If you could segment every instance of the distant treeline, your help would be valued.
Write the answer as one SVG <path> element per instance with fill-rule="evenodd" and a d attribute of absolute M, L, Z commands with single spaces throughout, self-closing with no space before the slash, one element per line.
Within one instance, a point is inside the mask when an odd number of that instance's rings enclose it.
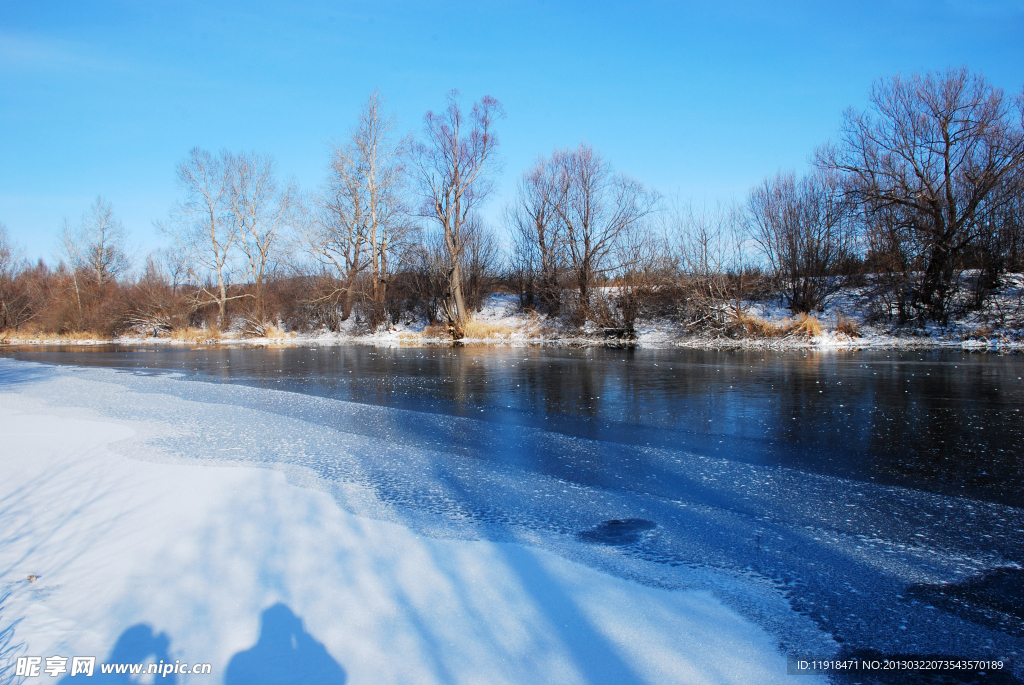
<path fill-rule="evenodd" d="M 371 95 L 347 140 L 329 148 L 330 170 L 321 188 L 307 192 L 279 179 L 272 156 L 192 149 L 177 167 L 179 199 L 159 226 L 169 245 L 133 265 L 124 227 L 101 196 L 75 225 L 65 220 L 58 266 L 27 263 L 0 224 L 0 329 L 64 335 L 77 332 L 162 334 L 195 327 L 260 335 L 277 326 L 299 331 L 336 330 L 353 316 L 369 330 L 412 315 L 442 325 L 456 338 L 486 295 L 499 289 L 517 294 L 523 306 L 577 327 L 588 325 L 629 334 L 637 318 L 656 317 L 679 321 L 696 331 L 733 329 L 743 320 L 741 301 L 779 297 L 794 314 L 818 312 L 846 285 L 864 287 L 873 319 L 900 324 L 940 323 L 986 304 L 1010 273 L 1024 270 L 1024 93 L 1012 99 L 977 75 L 963 69 L 880 80 L 871 90 L 867 111 L 847 110 L 836 138 L 814 152 L 811 173 L 780 172 L 755 186 L 743 203 L 706 208 L 666 199 L 620 171 L 589 145 L 556 150 L 526 171 L 503 215 L 505 242 L 478 215 L 498 171 L 496 127 L 505 115 L 499 102 L 487 96 L 466 110 L 453 90 L 443 111 L 426 113 L 420 135 L 402 135 L 379 94 Z"/>

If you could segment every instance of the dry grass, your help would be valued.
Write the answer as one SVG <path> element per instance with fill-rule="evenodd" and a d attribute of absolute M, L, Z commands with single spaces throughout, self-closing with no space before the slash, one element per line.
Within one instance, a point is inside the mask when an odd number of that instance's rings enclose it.
<path fill-rule="evenodd" d="M 170 339 L 186 342 L 204 342 L 212 340 L 216 341 L 220 340 L 221 336 L 220 332 L 216 330 L 191 327 L 184 328 L 172 329 L 170 332 Z"/>
<path fill-rule="evenodd" d="M 519 334 L 528 337 L 542 337 L 541 317 L 535 313 L 531 312 L 529 320 L 521 326 L 516 327 L 501 323 L 470 319 L 463 324 L 461 340 L 472 341 L 509 341 Z M 425 341 L 450 341 L 452 337 L 451 329 L 443 321 L 426 326 L 421 332 L 409 331 L 404 331 L 396 335 L 400 341 L 414 344 Z"/>
<path fill-rule="evenodd" d="M 788 322 L 788 328 L 787 333 L 807 338 L 812 338 L 821 336 L 823 331 L 820 321 L 815 317 L 807 314 L 800 314 L 797 318 Z"/>
<path fill-rule="evenodd" d="M 852 319 L 841 314 L 836 314 L 835 331 L 838 334 L 845 335 L 851 338 L 861 337 L 861 331 L 859 325 Z"/>
<path fill-rule="evenodd" d="M 764 319 L 760 317 L 748 314 L 738 309 L 734 314 L 733 326 L 740 334 L 748 337 L 765 338 L 780 337 L 780 326 Z"/>
<path fill-rule="evenodd" d="M 981 326 L 968 333 L 967 337 L 977 339 L 986 338 L 992 335 L 994 331 L 991 327 L 985 326 Z"/>
<path fill-rule="evenodd" d="M 288 333 L 279 327 L 271 325 L 265 329 L 263 337 L 270 339 L 285 339 L 290 337 L 294 337 L 294 335 Z"/>
<path fill-rule="evenodd" d="M 794 319 L 789 319 L 776 323 L 767 320 L 738 310 L 733 315 L 733 320 L 732 324 L 734 331 L 745 337 L 756 338 L 773 338 L 800 337 L 809 339 L 821 335 L 823 330 L 819 321 L 816 317 L 805 314 L 800 314 Z"/>
<path fill-rule="evenodd" d="M 474 320 L 471 319 L 464 324 L 463 329 L 463 334 L 464 338 L 480 340 L 489 339 L 510 339 L 515 333 L 514 329 L 506 325 Z"/>
<path fill-rule="evenodd" d="M 430 339 L 450 339 L 451 335 L 449 327 L 443 323 L 436 323 L 427 326 L 419 335 L 421 338 Z"/>
<path fill-rule="evenodd" d="M 58 334 L 24 331 L 5 331 L 0 334 L 0 343 L 6 344 L 29 343 L 56 343 L 90 341 L 108 341 L 112 337 L 92 331 L 83 331 L 67 332 Z"/>

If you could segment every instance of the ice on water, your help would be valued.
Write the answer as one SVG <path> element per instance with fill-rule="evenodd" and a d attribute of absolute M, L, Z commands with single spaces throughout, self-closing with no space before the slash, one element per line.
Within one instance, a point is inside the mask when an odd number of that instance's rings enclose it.
<path fill-rule="evenodd" d="M 1024 556 L 1024 513 L 1017 508 L 664 449 L 587 440 L 541 429 L 333 400 L 287 392 L 92 369 L 54 368 L 0 360 L 0 383 L 7 394 L 37 401 L 54 411 L 85 411 L 98 418 L 149 427 L 111 446 L 116 452 L 137 459 L 188 464 L 261 466 L 284 472 L 290 482 L 330 494 L 343 510 L 369 519 L 390 522 L 433 539 L 520 543 L 646 587 L 707 592 L 769 632 L 782 650 L 821 654 L 867 646 L 885 652 L 975 654 L 980 644 L 993 654 L 1016 655 L 1022 648 L 1020 625 L 1005 625 L 1010 616 L 981 602 L 967 613 L 935 604 L 921 588 L 942 588 L 1015 566 Z M 627 488 L 616 484 L 616 472 L 631 483 Z M 616 468 L 590 469 L 587 464 L 614 464 Z M 638 473 L 648 482 L 637 488 Z"/>

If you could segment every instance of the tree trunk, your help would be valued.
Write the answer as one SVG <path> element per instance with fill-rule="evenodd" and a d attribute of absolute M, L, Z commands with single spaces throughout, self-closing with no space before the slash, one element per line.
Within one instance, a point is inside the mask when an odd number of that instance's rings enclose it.
<path fill-rule="evenodd" d="M 462 290 L 462 283 L 460 266 L 457 259 L 451 271 L 449 287 L 452 305 L 451 309 L 452 313 L 452 320 L 449 322 L 452 328 L 452 335 L 455 340 L 460 339 L 463 335 L 463 329 L 466 317 L 466 310 L 464 298 Z"/>
<path fill-rule="evenodd" d="M 223 330 L 227 324 L 226 308 L 227 298 L 226 286 L 222 278 L 218 277 L 219 279 L 220 292 L 219 305 L 219 328 Z"/>
<path fill-rule="evenodd" d="M 346 293 L 342 303 L 342 315 L 341 320 L 346 322 L 351 315 L 353 304 L 353 283 L 350 281 L 346 288 Z"/>

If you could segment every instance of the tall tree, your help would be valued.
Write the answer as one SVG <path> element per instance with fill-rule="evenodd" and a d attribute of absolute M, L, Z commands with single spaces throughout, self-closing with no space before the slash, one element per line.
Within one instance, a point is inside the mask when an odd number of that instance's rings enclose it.
<path fill-rule="evenodd" d="M 11 239 L 7 227 L 0 222 L 0 331 L 16 327 L 28 318 L 28 297 L 19 281 L 20 274 L 26 269 L 21 250 Z"/>
<path fill-rule="evenodd" d="M 130 261 L 126 252 L 126 232 L 122 223 L 114 214 L 111 204 L 99 196 L 84 214 L 78 227 L 73 229 L 67 221 L 61 236 L 62 250 L 72 270 L 83 272 L 87 278 L 97 285 L 102 286 L 115 279 L 130 268 Z"/>
<path fill-rule="evenodd" d="M 388 282 L 395 268 L 396 255 L 404 246 L 411 229 L 408 207 L 403 196 L 406 172 L 402 151 L 410 141 L 398 136 L 396 118 L 386 112 L 383 96 L 375 91 L 362 108 L 358 122 L 345 143 L 332 146 L 329 176 L 326 184 L 314 200 L 314 211 L 304 231 L 305 242 L 318 261 L 335 274 L 341 285 L 327 296 L 341 301 L 343 320 L 348 318 L 356 295 L 357 283 L 363 273 L 369 273 L 370 321 L 377 324 L 385 315 Z"/>
<path fill-rule="evenodd" d="M 516 200 L 506 210 L 505 223 L 513 237 L 513 269 L 519 274 L 522 281 L 524 304 L 532 305 L 536 295 L 549 314 L 557 314 L 560 301 L 561 276 L 564 270 L 564 240 L 555 204 L 561 196 L 558 192 L 558 168 L 549 160 L 542 158 L 520 178 Z"/>
<path fill-rule="evenodd" d="M 302 236 L 307 248 L 325 271 L 332 274 L 332 278 L 326 279 L 332 286 L 317 297 L 331 306 L 341 305 L 341 321 L 347 320 L 352 310 L 358 277 L 369 267 L 369 257 L 366 214 L 357 150 L 350 144 L 342 148 L 336 147 L 332 157 L 330 174 L 325 185 L 312 200 L 310 210 L 302 223 Z"/>
<path fill-rule="evenodd" d="M 571 275 L 584 311 L 589 307 L 589 291 L 596 277 L 626 265 L 612 258 L 628 232 L 638 229 L 643 221 L 654 209 L 658 199 L 657 194 L 648 190 L 639 182 L 613 170 L 611 165 L 588 144 L 581 144 L 577 149 L 556 151 L 550 163 L 555 167 L 555 212 L 561 225 L 562 244 Z"/>
<path fill-rule="evenodd" d="M 688 325 L 698 329 L 723 328 L 734 318 L 741 306 L 745 265 L 745 244 L 747 236 L 742 224 L 740 208 L 732 204 L 703 205 L 698 206 L 675 197 L 661 215 L 666 256 L 666 281 L 672 285 L 666 292 L 674 295 L 674 309 L 689 321 Z"/>
<path fill-rule="evenodd" d="M 264 303 L 264 291 L 268 276 L 277 264 L 284 232 L 291 226 L 297 188 L 290 183 L 281 188 L 278 184 L 275 161 L 271 155 L 253 153 L 223 154 L 225 189 L 225 199 L 240 250 L 244 254 L 254 289 L 257 309 L 262 310 Z"/>
<path fill-rule="evenodd" d="M 424 215 L 436 221 L 442 231 L 447 260 L 446 275 L 448 294 L 442 307 L 454 339 L 461 338 L 463 326 L 468 314 L 463 289 L 461 266 L 465 246 L 463 228 L 470 214 L 479 207 L 492 188 L 491 174 L 496 171 L 498 140 L 494 131 L 495 122 L 504 116 L 504 110 L 496 99 L 486 96 L 473 105 L 467 117 L 460 105 L 458 91 L 452 90 L 448 95 L 448 107 L 441 113 L 428 112 L 424 119 L 423 140 L 411 145 L 411 158 L 421 193 L 425 200 Z"/>
<path fill-rule="evenodd" d="M 798 179 L 794 173 L 780 173 L 766 179 L 752 190 L 748 198 L 746 219 L 751 238 L 765 258 L 788 306 L 793 313 L 806 313 L 822 309 L 842 285 L 838 272 L 852 256 L 854 245 L 853 217 L 836 174 L 819 171 Z"/>
<path fill-rule="evenodd" d="M 378 316 L 384 313 L 388 282 L 394 267 L 392 258 L 395 252 L 401 249 L 411 230 L 408 208 L 403 195 L 406 182 L 406 170 L 402 150 L 408 146 L 410 139 L 398 136 L 396 116 L 387 112 L 383 96 L 376 90 L 368 99 L 361 112 L 358 124 L 351 136 L 352 149 L 357 155 L 358 183 L 365 207 L 365 229 L 372 286 L 372 297 Z"/>
<path fill-rule="evenodd" d="M 899 76 L 877 82 L 871 90 L 868 111 L 846 111 L 838 145 L 822 149 L 817 160 L 821 166 L 848 174 L 854 194 L 866 212 L 869 224 L 884 219 L 892 235 L 903 235 L 901 247 L 910 252 L 908 268 L 921 276 L 909 280 L 910 307 L 917 315 L 944 321 L 951 295 L 956 291 L 957 269 L 963 254 L 984 229 L 978 220 L 979 210 L 997 187 L 1024 164 L 1024 95 L 1012 102 L 983 78 L 962 68 L 906 78 Z"/>
<path fill-rule="evenodd" d="M 230 295 L 231 271 L 239 241 L 239 227 L 232 213 L 229 198 L 230 185 L 229 172 L 231 154 L 226 152 L 215 155 L 196 147 L 178 165 L 176 171 L 178 186 L 185 197 L 171 208 L 169 223 L 160 222 L 156 226 L 175 241 L 177 255 L 190 280 L 198 290 L 197 305 L 217 304 L 220 327 L 227 325 L 227 303 L 243 295 Z"/>

